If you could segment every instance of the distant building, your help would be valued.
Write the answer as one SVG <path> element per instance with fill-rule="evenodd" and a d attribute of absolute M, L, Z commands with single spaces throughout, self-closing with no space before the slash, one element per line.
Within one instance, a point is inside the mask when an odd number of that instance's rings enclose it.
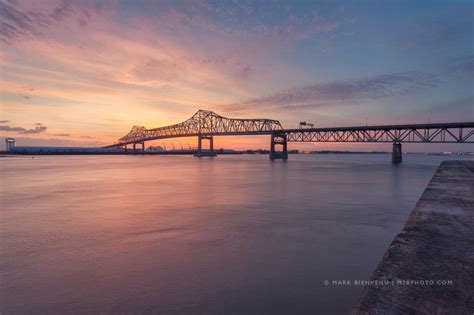
<path fill-rule="evenodd" d="M 5 139 L 6 145 L 6 150 L 9 151 L 13 148 L 15 147 L 15 139 L 13 138 L 7 138 Z"/>

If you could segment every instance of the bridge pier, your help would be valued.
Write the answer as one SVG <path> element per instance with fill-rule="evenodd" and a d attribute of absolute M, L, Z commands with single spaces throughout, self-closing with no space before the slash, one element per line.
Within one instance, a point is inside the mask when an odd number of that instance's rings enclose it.
<path fill-rule="evenodd" d="M 145 153 L 145 142 L 143 141 L 144 142 L 133 143 L 132 146 L 132 153 L 135 154 L 141 151 L 141 153 Z M 125 152 L 127 152 L 127 145 L 124 146 Z M 141 148 L 137 148 L 137 144 L 141 145 Z"/>
<path fill-rule="evenodd" d="M 282 133 L 272 132 L 271 137 L 270 156 L 268 157 L 272 160 L 278 159 L 282 159 L 286 160 L 288 158 L 287 143 L 287 137 L 286 133 Z M 276 151 L 275 149 L 276 145 L 281 145 L 282 147 L 282 151 Z"/>
<path fill-rule="evenodd" d="M 393 143 L 392 154 L 392 162 L 393 164 L 397 164 L 402 162 L 402 144 L 398 142 L 394 142 L 396 143 Z"/>
<path fill-rule="evenodd" d="M 213 137 L 212 135 L 208 136 L 204 135 L 199 135 L 198 138 L 198 149 L 197 153 L 194 154 L 194 157 L 213 157 L 217 156 L 216 152 L 214 150 L 213 141 Z M 204 140 L 208 140 L 209 142 L 209 150 L 208 152 L 204 152 L 202 146 L 202 141 Z"/>

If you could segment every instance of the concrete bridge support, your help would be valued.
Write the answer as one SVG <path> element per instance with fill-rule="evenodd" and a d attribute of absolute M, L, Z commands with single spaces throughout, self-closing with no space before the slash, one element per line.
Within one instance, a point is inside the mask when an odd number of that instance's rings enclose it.
<path fill-rule="evenodd" d="M 392 162 L 393 164 L 397 164 L 402 162 L 402 144 L 398 142 L 394 143 L 393 142 L 392 157 Z"/>
<path fill-rule="evenodd" d="M 272 160 L 279 159 L 284 159 L 284 160 L 288 159 L 287 142 L 287 137 L 286 133 L 281 133 L 273 132 L 271 135 L 271 141 L 270 154 L 269 158 Z M 277 151 L 275 147 L 278 145 L 282 145 L 282 149 L 281 151 Z"/>
<path fill-rule="evenodd" d="M 141 153 L 145 153 L 145 142 L 141 142 L 139 143 L 133 143 L 133 147 L 132 152 L 134 154 L 138 153 L 138 152 L 140 149 Z M 141 145 L 141 148 L 137 148 L 137 144 Z M 127 146 L 125 146 L 125 150 L 127 153 Z"/>
<path fill-rule="evenodd" d="M 199 137 L 198 135 L 198 149 L 197 153 L 194 154 L 195 157 L 213 157 L 217 156 L 216 152 L 214 150 L 213 142 L 213 138 L 212 134 L 211 136 L 200 135 Z M 203 151 L 202 142 L 204 140 L 208 140 L 209 142 L 209 151 Z"/>

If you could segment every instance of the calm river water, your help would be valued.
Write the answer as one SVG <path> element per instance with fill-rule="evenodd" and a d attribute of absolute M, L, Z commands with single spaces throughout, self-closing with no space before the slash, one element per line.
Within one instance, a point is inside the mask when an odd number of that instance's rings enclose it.
<path fill-rule="evenodd" d="M 361 155 L 291 155 L 289 160 L 271 162 L 266 155 L 245 155 L 198 159 L 190 156 L 49 156 L 0 158 L 1 174 L 0 251 L 0 313 L 145 313 L 286 313 L 347 313 L 361 292 L 362 286 L 325 286 L 324 280 L 367 280 L 393 238 L 402 228 L 408 216 L 444 156 L 406 155 L 402 165 L 392 166 L 389 155 Z"/>

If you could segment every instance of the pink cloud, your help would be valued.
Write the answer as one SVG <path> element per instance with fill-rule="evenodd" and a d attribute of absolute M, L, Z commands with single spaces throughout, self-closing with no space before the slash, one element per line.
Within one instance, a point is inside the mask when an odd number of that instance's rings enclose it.
<path fill-rule="evenodd" d="M 20 108 L 35 110 L 40 108 L 56 119 L 60 119 L 68 123 L 77 124 L 93 120 L 97 125 L 109 116 L 122 120 L 127 118 L 132 125 L 138 119 L 147 123 L 153 110 L 165 117 L 175 117 L 179 114 L 192 112 L 198 108 L 211 108 L 231 101 L 252 98 L 268 88 L 278 77 L 291 75 L 295 82 L 305 75 L 284 63 L 277 62 L 281 50 L 289 47 L 302 36 L 309 35 L 303 23 L 310 22 L 327 32 L 337 28 L 337 24 L 319 20 L 318 16 L 304 21 L 291 16 L 279 24 L 260 23 L 250 29 L 226 26 L 208 14 L 213 12 L 235 21 L 242 12 L 248 15 L 252 14 L 252 8 L 241 4 L 227 13 L 205 3 L 192 2 L 187 10 L 173 8 L 157 11 L 157 15 L 130 15 L 125 18 L 119 15 L 116 3 L 86 1 L 66 3 L 62 1 L 40 2 L 31 1 L 12 7 L 20 15 L 16 21 L 18 27 L 25 19 L 29 21 L 25 30 L 18 29 L 9 39 L 0 55 L 0 61 L 4 71 L 2 93 L 6 96 L 2 106 L 10 115 L 21 116 Z M 65 116 L 64 110 L 75 109 L 75 120 Z M 17 95 L 27 95 L 29 99 L 19 100 Z M 70 133 L 59 129 L 58 133 Z M 112 123 L 102 122 L 106 127 Z M 104 127 L 100 132 L 108 133 Z"/>

